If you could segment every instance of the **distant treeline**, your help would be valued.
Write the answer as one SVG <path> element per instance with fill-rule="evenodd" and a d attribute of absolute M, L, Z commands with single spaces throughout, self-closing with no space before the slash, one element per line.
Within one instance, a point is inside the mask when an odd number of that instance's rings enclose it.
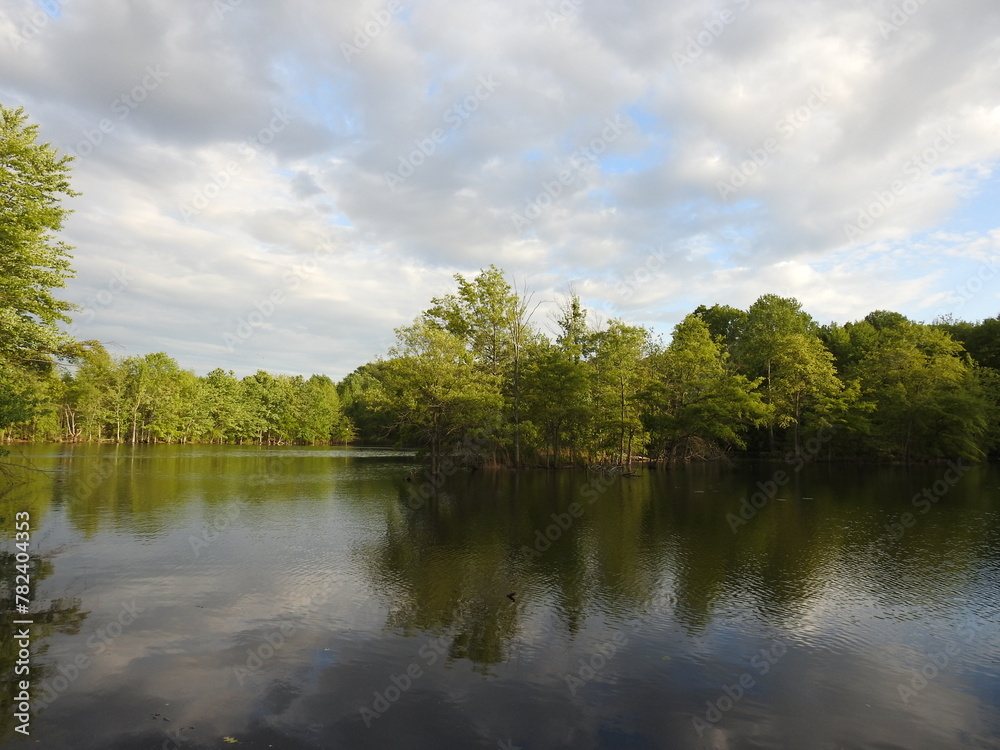
<path fill-rule="evenodd" d="M 397 343 L 385 357 L 359 367 L 338 384 L 322 374 L 305 379 L 262 372 L 241 379 L 218 369 L 200 378 L 163 353 L 115 359 L 94 343 L 80 347 L 73 371 L 62 374 L 52 364 L 6 373 L 7 391 L 0 405 L 5 439 L 134 442 L 372 443 L 423 447 L 436 472 L 447 455 L 467 464 L 505 466 L 626 465 L 639 457 L 657 460 L 695 460 L 742 454 L 781 456 L 794 461 L 841 459 L 920 461 L 953 458 L 981 461 L 1000 447 L 1000 317 L 973 324 L 949 319 L 921 325 L 893 312 L 877 311 L 854 323 L 818 325 L 794 299 L 765 294 L 746 311 L 723 305 L 701 306 L 677 325 L 666 345 L 644 328 L 613 319 L 598 327 L 575 295 L 564 299 L 552 339 L 534 324 L 530 297 L 511 287 L 500 270 L 492 266 L 470 281 L 456 274 L 457 291 L 438 299 L 410 325 L 397 330 Z"/>
<path fill-rule="evenodd" d="M 308 444 L 346 442 L 354 436 L 350 423 L 343 415 L 335 383 L 325 375 L 302 376 L 272 375 L 263 371 L 241 379 L 218 368 L 203 378 L 180 368 L 173 359 L 163 353 L 113 359 L 102 347 L 91 342 L 76 354 L 76 370 L 59 376 L 54 366 L 22 371 L 17 382 L 8 381 L 10 404 L 26 418 L 8 426 L 0 432 L 5 438 L 35 441 L 86 441 L 186 443 L 190 442 L 291 443 Z"/>

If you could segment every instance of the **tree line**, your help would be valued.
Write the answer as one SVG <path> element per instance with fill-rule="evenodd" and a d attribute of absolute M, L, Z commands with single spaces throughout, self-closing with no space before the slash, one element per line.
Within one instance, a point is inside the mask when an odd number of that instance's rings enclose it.
<path fill-rule="evenodd" d="M 628 466 L 637 457 L 653 460 L 698 460 L 741 454 L 816 458 L 816 435 L 822 435 L 823 458 L 921 461 L 948 458 L 983 460 L 1000 446 L 997 418 L 1000 413 L 1000 318 L 971 323 L 947 319 L 924 325 L 893 312 L 877 311 L 848 324 L 819 325 L 796 299 L 765 294 L 746 310 L 720 304 L 699 307 L 676 325 L 666 345 L 648 330 L 615 318 L 599 326 L 574 294 L 563 300 L 553 337 L 533 324 L 530 297 L 519 293 L 493 265 L 471 280 L 456 274 L 457 291 L 435 300 L 411 325 L 397 329 L 397 343 L 385 357 L 354 370 L 339 385 L 343 408 L 363 441 L 392 440 L 424 446 L 433 466 L 459 448 L 471 462 L 509 466 L 597 463 Z"/>
<path fill-rule="evenodd" d="M 32 373 L 24 372 L 13 393 L 25 419 L 7 424 L 0 432 L 7 440 L 138 443 L 197 443 L 322 444 L 349 442 L 355 435 L 341 408 L 336 384 L 326 375 L 301 376 L 275 375 L 262 371 L 238 380 L 232 373 L 217 368 L 202 378 L 182 368 L 165 353 L 113 358 L 98 343 L 90 342 L 73 355 L 73 370 L 60 374 L 56 366 Z"/>
<path fill-rule="evenodd" d="M 37 141 L 37 126 L 28 124 L 24 112 L 0 108 L 0 439 L 137 442 L 330 443 L 352 441 L 421 447 L 436 472 L 450 455 L 469 464 L 507 466 L 601 464 L 627 466 L 637 457 L 661 460 L 709 459 L 741 453 L 811 455 L 820 434 L 826 457 L 912 461 L 953 457 L 979 461 L 1000 446 L 1000 318 L 973 323 L 947 318 L 929 325 L 911 321 L 896 312 L 878 311 L 846 325 L 819 325 L 795 299 L 767 294 L 744 311 L 725 305 L 701 306 L 679 322 L 666 345 L 648 330 L 616 318 L 599 325 L 574 294 L 564 299 L 551 336 L 539 330 L 530 294 L 518 291 L 494 265 L 470 279 L 457 274 L 455 291 L 437 299 L 409 325 L 396 329 L 397 341 L 387 354 L 358 368 L 337 384 L 323 374 L 307 378 L 259 372 L 241 379 L 219 368 L 202 377 L 182 368 L 165 353 L 112 358 L 98 342 L 79 342 L 61 329 L 73 307 L 53 295 L 72 275 L 70 249 L 57 237 L 67 212 L 61 200 L 77 194 L 69 186 L 70 158 Z"/>

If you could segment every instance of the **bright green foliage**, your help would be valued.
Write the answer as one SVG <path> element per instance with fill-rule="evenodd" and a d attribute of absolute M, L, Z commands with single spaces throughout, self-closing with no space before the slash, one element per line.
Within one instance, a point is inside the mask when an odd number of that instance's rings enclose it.
<path fill-rule="evenodd" d="M 761 379 L 761 393 L 765 403 L 772 409 L 768 429 L 768 448 L 773 451 L 778 448 L 777 433 L 781 430 L 790 430 L 789 440 L 798 451 L 801 431 L 806 417 L 817 416 L 820 423 L 829 423 L 834 403 L 843 388 L 832 363 L 833 357 L 819 338 L 820 329 L 797 300 L 770 294 L 760 297 L 749 309 L 735 346 L 737 366 L 748 377 Z"/>
<path fill-rule="evenodd" d="M 754 389 L 760 384 L 732 371 L 721 338 L 714 340 L 709 326 L 700 315 L 692 314 L 675 327 L 670 345 L 664 350 L 649 357 L 654 379 L 648 390 L 644 419 L 650 435 L 650 454 L 672 459 L 711 458 L 720 456 L 728 449 L 746 447 L 742 435 L 748 428 L 763 423 L 771 412 Z"/>
<path fill-rule="evenodd" d="M 586 449 L 586 436 L 590 433 L 595 412 L 592 398 L 591 379 L 592 368 L 585 358 L 592 355 L 593 337 L 586 324 L 587 313 L 577 296 L 572 295 L 561 308 L 562 314 L 557 321 L 559 328 L 555 344 L 543 336 L 533 334 L 526 352 L 522 378 L 524 415 L 533 438 L 531 446 L 536 457 L 548 466 L 561 464 L 568 458 L 572 465 Z"/>
<path fill-rule="evenodd" d="M 101 345 L 93 345 L 82 350 L 77 358 L 77 369 L 73 376 L 65 376 L 67 394 L 64 406 L 66 438 L 71 440 L 100 441 L 107 439 L 120 441 L 123 435 L 122 428 L 124 417 L 124 389 L 123 370 Z"/>
<path fill-rule="evenodd" d="M 261 371 L 242 380 L 218 368 L 203 378 L 180 368 L 172 358 L 162 353 L 114 359 L 99 345 L 81 349 L 76 372 L 58 379 L 51 376 L 45 384 L 36 383 L 28 390 L 43 408 L 27 413 L 6 431 L 12 437 L 90 441 L 187 443 L 192 442 L 235 442 L 316 444 L 347 441 L 353 438 L 353 427 L 341 409 L 337 387 L 327 376 L 315 375 L 305 380 L 301 376 L 275 375 Z"/>
<path fill-rule="evenodd" d="M 1000 371 L 990 367 L 974 366 L 974 373 L 979 391 L 984 400 L 984 412 L 982 416 L 986 426 L 980 442 L 980 449 L 995 459 L 997 450 L 1000 449 Z"/>
<path fill-rule="evenodd" d="M 701 319 L 708 325 L 712 338 L 717 341 L 721 341 L 728 353 L 732 354 L 736 345 L 746 325 L 748 313 L 726 305 L 717 304 L 710 307 L 702 305 L 697 308 L 693 314 Z"/>
<path fill-rule="evenodd" d="M 423 313 L 423 320 L 433 327 L 441 328 L 456 336 L 471 353 L 476 367 L 496 378 L 507 404 L 503 411 L 506 420 L 497 423 L 493 450 L 504 449 L 507 441 L 511 442 L 514 465 L 520 465 L 521 436 L 520 432 L 521 368 L 524 350 L 534 335 L 529 326 L 528 301 L 515 291 L 499 269 L 491 265 L 471 281 L 456 273 L 457 293 L 433 299 L 431 308 Z"/>
<path fill-rule="evenodd" d="M 518 304 L 518 298 L 500 270 L 493 265 L 470 282 L 460 274 L 454 275 L 458 285 L 458 293 L 432 299 L 433 306 L 422 315 L 426 321 L 451 333 L 469 349 L 477 366 L 497 378 L 508 377 L 513 362 L 514 348 L 512 333 L 513 316 Z"/>
<path fill-rule="evenodd" d="M 135 442 L 330 443 L 355 439 L 423 446 L 435 471 L 447 470 L 447 457 L 495 465 L 559 465 L 598 460 L 628 465 L 639 451 L 668 460 L 717 457 L 743 448 L 800 455 L 806 437 L 827 426 L 840 428 L 826 446 L 828 455 L 914 460 L 948 457 L 981 458 L 1000 444 L 1000 317 L 972 324 L 948 319 L 926 327 L 891 311 L 875 311 L 860 321 L 819 327 L 795 299 L 764 294 L 746 312 L 724 305 L 702 306 L 675 327 L 670 345 L 664 350 L 645 329 L 614 319 L 602 331 L 592 328 L 578 296 L 563 303 L 554 342 L 531 325 L 530 304 L 493 265 L 471 280 L 456 274 L 457 292 L 438 298 L 412 325 L 400 328 L 388 357 L 359 367 L 338 385 L 322 374 L 307 378 L 262 372 L 240 379 L 219 368 L 200 378 L 163 353 L 115 359 L 95 342 L 68 342 L 54 327 L 70 307 L 50 295 L 69 273 L 66 248 L 54 239 L 64 214 L 55 196 L 72 194 L 65 180 L 66 163 L 46 147 L 34 147 L 34 130 L 24 126 L 23 116 L 1 108 L 4 222 L 0 231 L 0 438 Z M 75 361 L 75 371 L 56 378 L 56 357 Z"/>
<path fill-rule="evenodd" d="M 219 368 L 210 371 L 203 381 L 204 390 L 202 395 L 207 423 L 203 439 L 213 442 L 226 442 L 245 433 L 243 429 L 248 417 L 247 406 L 243 396 L 240 382 L 231 371 L 227 372 Z"/>
<path fill-rule="evenodd" d="M 389 444 L 399 440 L 396 417 L 381 407 L 385 400 L 382 385 L 382 379 L 387 364 L 383 361 L 376 361 L 361 366 L 344 378 L 337 386 L 344 415 L 356 431 L 357 439 L 366 444 Z"/>
<path fill-rule="evenodd" d="M 572 462 L 580 448 L 579 440 L 589 427 L 591 416 L 589 370 L 572 345 L 565 347 L 543 340 L 533 345 L 527 354 L 523 373 L 524 389 L 524 410 L 529 423 L 537 429 L 536 453 L 543 454 L 546 465 L 560 465 L 565 449 L 569 449 Z"/>
<path fill-rule="evenodd" d="M 61 198 L 76 195 L 70 188 L 68 179 L 70 156 L 61 156 L 48 144 L 37 144 L 38 127 L 28 124 L 23 109 L 10 109 L 0 105 L 0 428 L 22 421 L 35 422 L 43 416 L 38 409 L 50 414 L 54 357 L 67 356 L 72 347 L 72 340 L 58 329 L 58 321 L 70 321 L 66 314 L 73 306 L 54 297 L 51 290 L 64 286 L 66 278 L 71 276 L 69 247 L 55 237 L 67 212 L 60 203 Z"/>
<path fill-rule="evenodd" d="M 498 376 L 477 366 L 475 356 L 458 336 L 419 318 L 413 325 L 397 329 L 397 344 L 383 363 L 379 375 L 381 384 L 375 409 L 391 412 L 397 421 L 402 438 L 416 441 L 427 449 L 433 472 L 439 471 L 442 459 L 453 451 L 459 443 L 481 442 L 496 429 L 503 403 Z"/>
<path fill-rule="evenodd" d="M 1000 371 L 1000 316 L 988 318 L 977 323 L 962 321 L 956 321 L 949 317 L 935 323 L 934 327 L 941 329 L 950 334 L 952 338 L 962 344 L 965 349 L 977 364 Z"/>
<path fill-rule="evenodd" d="M 793 448 L 797 454 L 800 450 L 800 437 L 803 427 L 808 425 L 818 428 L 835 424 L 845 412 L 850 403 L 843 396 L 844 387 L 836 374 L 831 353 L 814 334 L 793 333 L 779 339 L 779 346 L 771 361 L 769 399 L 774 410 L 773 423 L 781 427 L 791 428 Z"/>
<path fill-rule="evenodd" d="M 765 390 L 770 386 L 771 371 L 775 357 L 781 352 L 786 337 L 795 334 L 816 334 L 817 325 L 808 314 L 801 310 L 801 304 L 793 298 L 783 298 L 770 293 L 759 298 L 749 309 L 745 319 L 739 329 L 735 348 L 739 366 L 754 377 L 763 377 Z"/>
<path fill-rule="evenodd" d="M 48 144 L 37 144 L 37 125 L 28 125 L 23 109 L 12 110 L 0 105 L 0 268 L 0 355 L 5 361 L 19 363 L 61 352 L 70 342 L 56 327 L 57 321 L 68 321 L 66 314 L 72 305 L 54 298 L 51 289 L 65 286 L 65 279 L 71 275 L 69 247 L 55 237 L 67 212 L 60 204 L 60 197 L 77 195 L 68 185 L 70 156 L 61 156 Z"/>
<path fill-rule="evenodd" d="M 649 382 L 650 373 L 646 359 L 653 349 L 649 332 L 642 327 L 630 326 L 618 320 L 611 320 L 607 329 L 593 334 L 592 381 L 592 400 L 595 410 L 595 428 L 594 443 L 600 452 L 611 456 L 616 463 L 630 464 L 635 445 L 645 443 L 645 433 L 641 417 L 643 409 L 641 397 Z"/>
<path fill-rule="evenodd" d="M 901 317 L 878 330 L 875 340 L 853 368 L 853 373 L 861 383 L 864 396 L 877 405 L 872 418 L 871 447 L 880 454 L 904 460 L 950 456 L 977 459 L 983 457 L 982 439 L 986 432 L 986 415 L 992 406 L 961 346 L 946 333 L 930 326 L 912 323 Z"/>

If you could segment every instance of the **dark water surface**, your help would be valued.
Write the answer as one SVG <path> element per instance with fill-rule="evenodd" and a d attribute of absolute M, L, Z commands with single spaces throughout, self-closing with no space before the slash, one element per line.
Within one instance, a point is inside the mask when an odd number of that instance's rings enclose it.
<path fill-rule="evenodd" d="M 209 446 L 58 446 L 16 448 L 41 470 L 0 498 L 3 569 L 1 747 L 94 750 L 181 748 L 428 748 L 911 749 L 1000 748 L 1000 470 L 994 467 L 861 468 L 837 465 L 697 466 L 625 478 L 585 472 L 455 473 L 436 498 L 423 502 L 403 478 L 413 465 L 411 456 L 375 449 Z M 15 513 L 30 513 L 32 541 L 30 737 L 15 732 L 16 613 L 12 613 Z M 762 483 L 757 510 L 740 504 Z"/>

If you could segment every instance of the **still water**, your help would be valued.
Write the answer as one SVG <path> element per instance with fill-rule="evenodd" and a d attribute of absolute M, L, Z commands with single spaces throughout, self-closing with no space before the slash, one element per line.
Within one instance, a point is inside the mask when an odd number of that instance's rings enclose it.
<path fill-rule="evenodd" d="M 435 495 L 403 479 L 416 465 L 408 454 L 376 449 L 218 446 L 56 446 L 17 447 L 12 461 L 40 468 L 1 497 L 3 702 L 0 747 L 91 750 L 191 749 L 434 748 L 897 749 L 1000 748 L 1000 469 L 988 466 L 872 467 L 768 464 L 645 470 L 630 478 L 584 471 L 456 472 Z M 17 733 L 18 626 L 14 624 L 15 517 L 31 517 L 30 735 Z"/>

